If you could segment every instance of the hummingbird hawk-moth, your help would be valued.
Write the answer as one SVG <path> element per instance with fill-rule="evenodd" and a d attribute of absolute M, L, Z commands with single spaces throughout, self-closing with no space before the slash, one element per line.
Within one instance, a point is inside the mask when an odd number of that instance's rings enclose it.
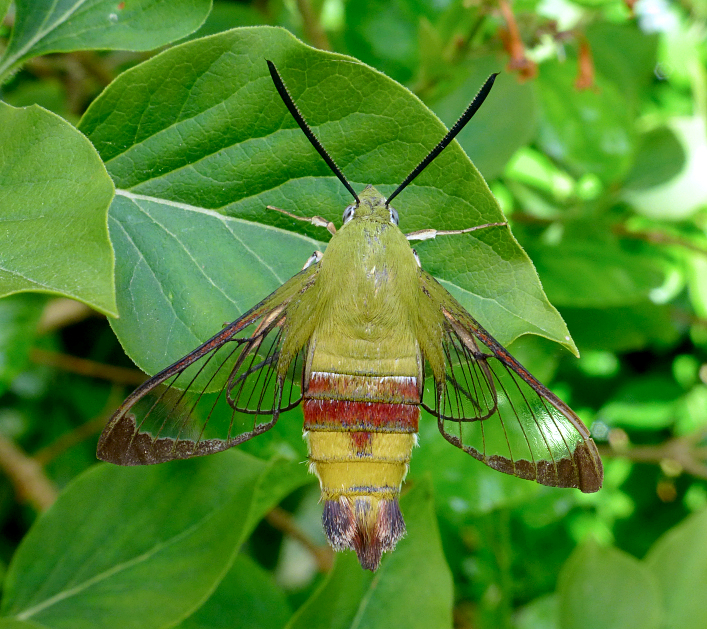
<path fill-rule="evenodd" d="M 435 416 L 443 438 L 491 468 L 550 486 L 579 488 L 583 492 L 596 492 L 602 485 L 602 464 L 590 433 L 571 409 L 523 368 L 431 275 L 425 272 L 409 242 L 451 233 L 462 233 L 484 228 L 508 229 L 504 222 L 450 232 L 423 231 L 405 235 L 398 227 L 398 214 L 390 202 L 450 143 L 483 103 L 496 77 L 492 75 L 451 130 L 387 199 L 370 185 L 358 194 L 316 138 L 292 100 L 273 63 L 267 61 L 276 89 L 303 132 L 355 200 L 344 211 L 340 230 L 320 217 L 302 219 L 326 227 L 333 234 L 323 254 L 315 253 L 302 270 L 265 299 L 180 360 L 158 373 L 133 392 L 112 416 L 99 440 L 98 458 L 121 465 L 151 464 L 220 452 L 270 430 L 283 413 L 302 404 L 310 467 L 319 479 L 324 503 L 323 526 L 334 550 L 354 549 L 363 568 L 376 570 L 383 552 L 392 550 L 406 531 L 398 499 L 416 441 L 421 408 Z M 426 377 L 434 384 L 425 388 Z"/>

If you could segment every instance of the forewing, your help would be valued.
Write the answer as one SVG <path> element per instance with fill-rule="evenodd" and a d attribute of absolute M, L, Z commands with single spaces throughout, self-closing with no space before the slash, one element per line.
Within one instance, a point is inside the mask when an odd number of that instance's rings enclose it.
<path fill-rule="evenodd" d="M 595 492 L 601 487 L 603 476 L 602 464 L 596 446 L 584 424 L 570 408 L 529 373 L 454 300 L 432 277 L 425 273 L 422 278 L 425 295 L 437 302 L 444 350 L 444 375 L 436 379 L 434 393 L 423 399 L 423 407 L 437 417 L 440 431 L 448 441 L 494 469 L 551 486 L 580 488 L 583 492 Z"/>
<path fill-rule="evenodd" d="M 306 347 L 302 347 L 285 359 L 281 351 L 292 322 L 288 318 L 289 307 L 314 285 L 316 269 L 307 269 L 290 280 L 262 302 L 183 358 L 148 380 L 129 396 L 110 419 L 99 441 L 97 455 L 100 459 L 123 465 L 143 465 L 210 454 L 224 450 L 265 432 L 275 424 L 281 411 L 294 408 L 301 399 L 303 365 Z"/>

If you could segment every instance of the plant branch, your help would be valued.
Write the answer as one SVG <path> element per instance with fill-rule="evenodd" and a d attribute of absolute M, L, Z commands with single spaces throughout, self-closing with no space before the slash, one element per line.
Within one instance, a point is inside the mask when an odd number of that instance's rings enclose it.
<path fill-rule="evenodd" d="M 652 244 L 671 245 L 676 245 L 695 252 L 702 255 L 707 256 L 707 249 L 696 244 L 687 239 L 657 231 L 641 230 L 630 230 L 621 224 L 616 224 L 611 230 L 616 234 L 623 237 L 643 240 Z"/>
<path fill-rule="evenodd" d="M 303 21 L 303 26 L 306 37 L 314 46 L 322 50 L 331 51 L 331 46 L 329 40 L 319 20 L 312 7 L 310 0 L 297 0 L 297 6 Z"/>
<path fill-rule="evenodd" d="M 266 515 L 266 521 L 277 530 L 301 543 L 313 556 L 320 572 L 329 572 L 333 564 L 333 550 L 328 546 L 320 546 L 316 544 L 299 528 L 291 515 L 279 507 L 276 507 Z"/>
<path fill-rule="evenodd" d="M 11 441 L 0 435 L 0 467 L 12 484 L 18 499 L 18 501 L 28 503 L 38 511 L 45 511 L 53 504 L 57 496 L 57 490 L 52 481 L 48 479 L 41 464 L 30 457 Z"/>
<path fill-rule="evenodd" d="M 89 377 L 102 379 L 119 384 L 136 386 L 145 381 L 146 377 L 140 370 L 102 364 L 94 361 L 52 351 L 37 348 L 33 348 L 29 356 L 34 362 L 59 368 L 65 371 Z"/>
<path fill-rule="evenodd" d="M 685 437 L 677 437 L 669 440 L 662 444 L 642 446 L 613 447 L 601 445 L 598 450 L 602 456 L 621 457 L 637 462 L 661 464 L 667 461 L 677 464 L 680 469 L 698 478 L 707 479 L 707 446 L 697 445 L 704 439 L 705 435 L 704 431 Z"/>
<path fill-rule="evenodd" d="M 511 57 L 508 66 L 508 71 L 518 71 L 521 81 L 532 79 L 537 75 L 537 65 L 526 57 L 524 46 L 516 20 L 508 0 L 499 0 L 499 5 L 501 13 L 507 25 L 507 29 L 501 30 L 500 34 L 504 47 Z"/>

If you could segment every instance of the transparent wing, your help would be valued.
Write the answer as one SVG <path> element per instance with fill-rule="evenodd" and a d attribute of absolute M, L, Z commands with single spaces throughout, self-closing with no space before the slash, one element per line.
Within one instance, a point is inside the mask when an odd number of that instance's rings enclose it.
<path fill-rule="evenodd" d="M 294 296 L 300 295 L 312 285 L 312 272 L 305 271 L 294 277 L 271 296 L 183 358 L 150 379 L 131 394 L 112 416 L 100 438 L 97 453 L 100 459 L 123 465 L 143 465 L 210 454 L 224 450 L 265 432 L 274 426 L 281 412 L 298 406 L 302 395 L 302 378 L 306 347 L 302 347 L 291 356 L 283 357 L 282 348 L 288 332 L 288 310 Z"/>
<path fill-rule="evenodd" d="M 438 298 L 443 319 L 444 377 L 437 379 L 433 394 L 422 400 L 422 406 L 438 418 L 439 431 L 451 443 L 496 470 L 551 486 L 578 488 L 585 492 L 596 492 L 602 485 L 603 468 L 596 446 L 585 426 L 570 408 L 529 373 L 454 300 L 430 275 L 423 280 L 431 298 Z"/>

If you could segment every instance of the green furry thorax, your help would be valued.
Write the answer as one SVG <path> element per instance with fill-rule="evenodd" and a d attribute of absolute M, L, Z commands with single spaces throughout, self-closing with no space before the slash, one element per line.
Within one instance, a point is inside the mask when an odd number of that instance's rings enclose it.
<path fill-rule="evenodd" d="M 405 235 L 391 220 L 390 211 L 385 205 L 385 198 L 370 185 L 359 195 L 360 203 L 353 216 L 331 239 L 319 263 L 314 286 L 304 293 L 288 314 L 288 346 L 296 351 L 313 340 L 320 355 L 328 356 L 327 370 L 349 373 L 387 371 L 378 375 L 414 375 L 420 368 L 420 351 L 437 363 L 434 349 L 437 336 L 441 340 L 441 312 L 429 310 L 429 299 L 421 300 L 421 272 Z"/>

